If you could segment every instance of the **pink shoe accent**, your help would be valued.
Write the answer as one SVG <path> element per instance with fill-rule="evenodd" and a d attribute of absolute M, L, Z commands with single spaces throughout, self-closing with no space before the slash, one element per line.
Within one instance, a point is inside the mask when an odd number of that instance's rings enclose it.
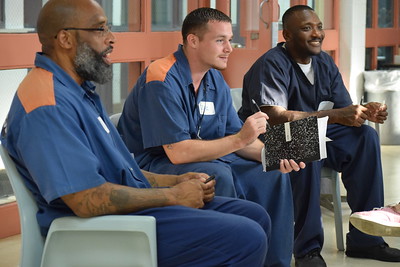
<path fill-rule="evenodd" d="M 388 206 L 380 208 L 369 211 L 366 211 L 353 213 L 350 217 L 350 222 L 358 229 L 363 232 L 371 235 L 382 236 L 400 236 L 400 214 L 395 211 L 392 207 Z"/>

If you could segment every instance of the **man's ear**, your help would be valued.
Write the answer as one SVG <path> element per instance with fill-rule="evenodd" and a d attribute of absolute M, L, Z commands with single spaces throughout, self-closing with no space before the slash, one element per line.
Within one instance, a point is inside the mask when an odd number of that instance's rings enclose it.
<path fill-rule="evenodd" d="M 74 46 L 74 39 L 70 31 L 62 30 L 57 34 L 56 38 L 57 40 L 55 41 L 59 44 L 58 45 L 62 47 L 62 48 L 69 49 Z"/>
<path fill-rule="evenodd" d="M 282 34 L 286 42 L 291 40 L 291 33 L 285 29 L 283 29 Z"/>
<path fill-rule="evenodd" d="M 197 48 L 199 41 L 199 39 L 197 35 L 193 34 L 188 34 L 187 37 L 187 45 L 193 48 Z"/>

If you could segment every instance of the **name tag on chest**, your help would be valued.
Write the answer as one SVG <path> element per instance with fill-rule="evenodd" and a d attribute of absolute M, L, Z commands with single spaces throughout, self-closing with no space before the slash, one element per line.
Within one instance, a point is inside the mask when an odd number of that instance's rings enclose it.
<path fill-rule="evenodd" d="M 97 118 L 100 123 L 105 131 L 106 131 L 109 135 L 110 131 L 105 123 L 101 117 L 100 116 Z"/>
<path fill-rule="evenodd" d="M 199 104 L 199 111 L 202 116 L 202 114 L 207 115 L 215 115 L 215 111 L 214 104 L 213 102 L 209 102 L 201 101 Z"/>

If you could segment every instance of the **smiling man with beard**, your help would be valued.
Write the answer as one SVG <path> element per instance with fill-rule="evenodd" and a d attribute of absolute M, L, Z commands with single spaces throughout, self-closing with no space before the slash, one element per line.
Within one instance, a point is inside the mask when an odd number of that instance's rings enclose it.
<path fill-rule="evenodd" d="M 343 83 L 341 75 L 332 58 L 321 49 L 325 35 L 322 23 L 313 9 L 308 6 L 298 5 L 287 10 L 282 18 L 284 43 L 279 44 L 260 57 L 253 65 L 244 77 L 242 106 L 238 113 L 243 120 L 252 114 L 252 98 L 268 116 L 271 125 L 299 119 L 314 115 L 320 117 L 329 116 L 327 136 L 334 141 L 327 143 L 327 159 L 310 163 L 302 171 L 290 173 L 295 207 L 295 236 L 294 253 L 296 267 L 327 266 L 320 253 L 322 248 L 324 239 L 320 207 L 320 176 L 322 166 L 326 166 L 342 173 L 342 179 L 347 191 L 347 199 L 352 212 L 361 211 L 383 206 L 383 186 L 379 139 L 375 130 L 364 124 L 365 119 L 382 124 L 387 117 L 386 106 L 375 102 L 362 105 L 353 105 L 349 94 Z M 346 246 L 346 255 L 350 257 L 369 258 L 384 261 L 400 261 L 400 251 L 389 247 L 381 237 L 372 236 L 362 233 L 350 225 Z"/>
<path fill-rule="evenodd" d="M 69 216 L 90 217 L 110 214 L 155 216 L 157 226 L 157 250 L 159 266 L 262 266 L 267 252 L 270 236 L 271 222 L 269 216 L 262 207 L 252 202 L 230 198 L 214 197 L 215 181 L 205 182 L 209 176 L 204 173 L 187 173 L 180 175 L 164 175 L 141 171 L 108 117 L 92 82 L 103 83 L 111 79 L 111 61 L 109 56 L 113 48 L 115 37 L 107 24 L 107 19 L 101 6 L 95 0 L 48 0 L 39 14 L 37 29 L 43 52 L 36 54 L 35 65 L 19 86 L 1 133 L 1 145 L 5 146 L 30 190 L 35 197 L 39 208 L 37 219 L 44 237 L 52 221 L 59 217 Z"/>

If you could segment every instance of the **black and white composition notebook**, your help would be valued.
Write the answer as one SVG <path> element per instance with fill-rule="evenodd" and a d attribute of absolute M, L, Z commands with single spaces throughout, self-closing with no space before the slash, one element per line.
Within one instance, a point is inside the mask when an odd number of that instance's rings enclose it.
<path fill-rule="evenodd" d="M 306 163 L 309 162 L 326 158 L 326 140 L 327 142 L 326 134 L 328 117 L 318 118 L 316 116 L 313 116 L 291 122 L 287 122 L 283 124 L 275 125 L 269 128 L 264 136 L 265 140 L 262 156 L 263 171 L 267 171 L 279 169 L 279 163 L 281 159 L 293 159 L 298 163 L 302 161 Z"/>

